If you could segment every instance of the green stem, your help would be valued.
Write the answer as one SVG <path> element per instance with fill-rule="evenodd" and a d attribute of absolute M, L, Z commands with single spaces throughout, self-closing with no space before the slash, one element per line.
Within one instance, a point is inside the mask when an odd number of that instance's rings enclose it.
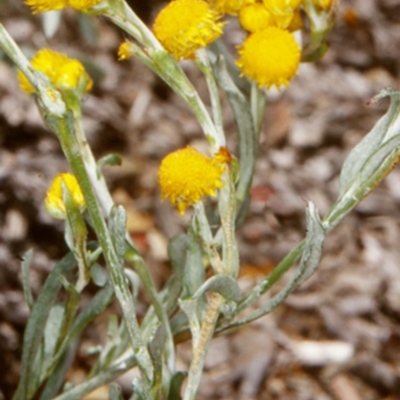
<path fill-rule="evenodd" d="M 74 122 L 70 115 L 65 118 L 59 118 L 47 117 L 46 120 L 49 125 L 57 134 L 64 152 L 73 172 L 76 177 L 84 195 L 87 208 L 109 269 L 116 296 L 120 304 L 128 330 L 132 345 L 145 381 L 149 384 L 153 375 L 151 359 L 142 339 L 140 330 L 136 316 L 136 312 L 131 294 L 127 285 L 123 268 L 120 264 L 107 228 L 95 195 L 81 155 L 78 143 L 73 134 L 74 128 Z"/>
<path fill-rule="evenodd" d="M 175 366 L 175 348 L 168 316 L 166 310 L 161 302 L 153 280 L 145 264 L 143 259 L 129 243 L 127 243 L 127 249 L 125 253 L 125 259 L 133 265 L 142 282 L 146 289 L 155 312 L 159 320 L 162 324 L 165 330 L 167 337 L 167 355 L 169 362 L 169 367 L 172 372 Z M 154 329 L 154 321 L 150 328 Z M 145 332 L 143 332 L 145 336 Z"/>
<path fill-rule="evenodd" d="M 236 279 L 238 275 L 240 262 L 239 259 L 238 248 L 235 233 L 236 205 L 236 197 L 232 171 L 229 169 L 225 176 L 225 187 L 220 192 L 219 211 L 221 218 L 221 223 L 223 235 L 223 264 L 224 272 Z"/>
<path fill-rule="evenodd" d="M 71 400 L 82 399 L 85 395 L 89 393 L 98 387 L 113 381 L 119 376 L 133 367 L 137 364 L 136 357 L 132 356 L 104 371 L 99 372 L 96 376 L 92 378 L 87 380 L 53 399 L 56 400 Z"/>
<path fill-rule="evenodd" d="M 216 153 L 222 146 L 225 146 L 225 139 L 222 133 L 215 126 L 206 108 L 199 95 L 175 59 L 162 47 L 154 36 L 151 31 L 146 30 L 146 37 L 153 42 L 149 44 L 149 48 L 143 49 L 131 42 L 131 51 L 146 65 L 163 80 L 180 96 L 184 99 L 194 113 L 206 136 L 212 153 Z M 132 13 L 122 14 L 114 11 L 107 14 L 121 29 L 136 38 L 137 36 L 137 28 L 134 21 L 130 20 Z M 132 30 L 135 26 L 135 31 Z"/>
<path fill-rule="evenodd" d="M 213 113 L 213 118 L 216 129 L 219 136 L 219 143 L 225 143 L 225 138 L 223 124 L 222 112 L 220 98 L 216 81 L 209 61 L 208 54 L 206 49 L 201 49 L 197 51 L 198 58 L 196 63 L 204 75 L 205 76 L 210 95 L 211 104 Z"/>
<path fill-rule="evenodd" d="M 219 293 L 211 293 L 209 298 L 207 312 L 202 325 L 200 333 L 197 340 L 193 342 L 192 346 L 193 350 L 191 363 L 189 371 L 187 387 L 186 388 L 183 399 L 186 400 L 195 400 L 202 373 L 209 344 L 214 334 L 215 327 L 217 322 L 221 306 L 224 304 L 225 300 Z"/>
<path fill-rule="evenodd" d="M 212 233 L 207 216 L 205 210 L 204 205 L 201 201 L 194 205 L 195 213 L 194 224 L 198 242 L 201 242 L 202 247 L 209 260 L 210 264 L 213 269 L 215 274 L 220 274 L 224 273 L 224 267 L 220 255 L 218 251 L 218 247 L 217 243 L 214 239 Z"/>
<path fill-rule="evenodd" d="M 124 0 L 116 0 L 114 6 L 109 8 L 106 12 L 105 15 L 109 17 L 115 24 L 128 33 L 146 47 L 148 47 L 148 51 L 156 51 L 164 49 L 152 32 L 134 12 Z"/>

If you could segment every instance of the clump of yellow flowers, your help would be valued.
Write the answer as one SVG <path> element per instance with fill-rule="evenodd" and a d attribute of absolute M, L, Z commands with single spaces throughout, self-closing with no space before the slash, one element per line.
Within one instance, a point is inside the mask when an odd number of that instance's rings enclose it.
<path fill-rule="evenodd" d="M 71 91 L 83 86 L 84 91 L 89 91 L 92 86 L 92 80 L 86 72 L 83 66 L 78 60 L 69 58 L 67 55 L 53 51 L 49 49 L 40 49 L 32 59 L 31 62 L 32 67 L 37 70 L 44 73 L 50 80 L 56 89 L 63 91 Z M 33 93 L 34 89 L 25 76 L 20 70 L 18 76 L 21 89 L 28 93 Z"/>
<path fill-rule="evenodd" d="M 61 10 L 67 7 L 71 7 L 79 11 L 86 11 L 93 7 L 103 0 L 26 0 L 25 4 L 32 8 L 34 14 L 54 10 Z"/>
<path fill-rule="evenodd" d="M 153 29 L 156 36 L 167 51 L 174 55 L 176 59 L 187 58 L 194 58 L 196 50 L 207 46 L 221 35 L 223 24 L 219 19 L 225 14 L 236 15 L 243 29 L 249 33 L 247 37 L 238 48 L 239 56 L 237 63 L 241 73 L 256 82 L 258 86 L 267 88 L 287 86 L 292 78 L 296 75 L 301 57 L 301 49 L 291 32 L 301 28 L 300 6 L 303 0 L 172 0 L 160 13 L 156 18 Z"/>
<path fill-rule="evenodd" d="M 69 173 L 59 173 L 54 179 L 46 193 L 45 202 L 44 200 L 45 207 L 48 213 L 55 218 L 60 219 L 66 219 L 66 207 L 63 199 L 62 182 L 63 182 L 70 193 L 73 201 L 77 208 L 82 212 L 83 212 L 86 207 L 84 198 L 81 190 L 75 176 Z"/>
<path fill-rule="evenodd" d="M 200 199 L 206 196 L 215 196 L 217 189 L 223 187 L 221 177 L 225 169 L 225 163 L 227 159 L 225 151 L 221 151 L 211 158 L 191 147 L 187 147 L 169 154 L 163 159 L 159 170 L 158 177 L 161 190 L 162 199 L 169 199 L 172 204 L 177 207 L 179 213 L 183 215 L 186 209 L 190 206 L 200 201 Z"/>

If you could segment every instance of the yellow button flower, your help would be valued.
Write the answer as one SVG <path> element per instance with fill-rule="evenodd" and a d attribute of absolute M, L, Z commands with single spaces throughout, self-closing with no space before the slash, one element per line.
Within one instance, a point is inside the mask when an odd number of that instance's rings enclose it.
<path fill-rule="evenodd" d="M 289 80 L 293 78 L 297 71 L 300 60 L 300 48 L 290 32 L 276 27 L 269 27 L 264 30 L 253 33 L 248 37 L 238 49 L 240 57 L 237 61 L 237 64 L 243 74 L 252 80 L 256 81 L 259 87 L 264 87 L 268 88 L 274 85 L 278 87 L 289 85 Z"/>
<path fill-rule="evenodd" d="M 174 55 L 177 60 L 184 58 L 194 58 L 195 51 L 210 44 L 222 34 L 222 29 L 223 23 L 219 21 L 220 17 L 218 12 L 210 8 L 209 4 L 202 0 L 173 0 L 159 13 L 155 21 L 153 28 L 155 35 L 168 52 Z"/>
<path fill-rule="evenodd" d="M 32 8 L 34 14 L 54 10 L 61 10 L 69 6 L 79 11 L 85 11 L 91 8 L 103 0 L 26 0 L 25 4 Z"/>
<path fill-rule="evenodd" d="M 120 61 L 128 59 L 131 57 L 132 57 L 131 44 L 130 42 L 126 41 L 120 44 L 118 51 L 118 60 Z"/>
<path fill-rule="evenodd" d="M 277 12 L 281 12 L 288 11 L 289 9 L 293 10 L 299 7 L 301 4 L 303 0 L 262 0 L 265 6 L 273 11 Z M 321 0 L 319 1 L 323 1 L 325 0 Z"/>
<path fill-rule="evenodd" d="M 254 3 L 256 1 L 254 0 L 208 0 L 211 6 L 216 10 L 222 14 L 224 14 L 237 15 L 239 12 L 245 5 Z"/>
<path fill-rule="evenodd" d="M 272 25 L 274 20 L 272 15 L 266 8 L 263 4 L 259 3 L 255 3 L 253 4 L 249 4 L 240 9 L 239 16 L 239 20 L 241 27 L 245 30 L 249 32 L 253 32 L 257 31 L 262 30 Z"/>
<path fill-rule="evenodd" d="M 209 196 L 215 196 L 217 189 L 222 187 L 221 177 L 225 167 L 224 162 L 227 158 L 217 155 L 213 160 L 192 147 L 187 148 L 176 151 L 168 155 L 162 160 L 158 175 L 162 198 L 169 199 L 172 204 L 177 207 L 179 213 L 182 215 L 188 207 L 198 202 L 202 197 Z"/>
<path fill-rule="evenodd" d="M 32 68 L 44 73 L 50 80 L 57 89 L 69 91 L 78 88 L 81 84 L 85 84 L 85 90 L 88 91 L 92 88 L 92 81 L 82 65 L 78 60 L 70 58 L 64 54 L 47 49 L 43 49 L 38 51 L 31 61 Z M 21 89 L 28 93 L 33 93 L 34 89 L 25 76 L 20 70 L 18 76 Z"/>
<path fill-rule="evenodd" d="M 62 181 L 66 186 L 71 194 L 73 201 L 77 207 L 82 212 L 86 207 L 84 198 L 78 183 L 74 175 L 67 173 L 59 173 L 54 179 L 46 194 L 45 201 L 44 200 L 45 207 L 48 213 L 55 218 L 60 219 L 66 219 L 66 207 L 63 199 L 62 186 Z"/>

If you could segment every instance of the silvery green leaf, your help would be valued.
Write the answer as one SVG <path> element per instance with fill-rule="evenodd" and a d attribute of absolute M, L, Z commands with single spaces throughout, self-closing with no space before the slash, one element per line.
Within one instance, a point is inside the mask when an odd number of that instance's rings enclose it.
<path fill-rule="evenodd" d="M 114 205 L 111 210 L 110 215 L 109 227 L 110 231 L 111 239 L 113 243 L 120 265 L 124 265 L 124 261 L 126 246 L 125 240 L 126 226 L 126 212 L 122 206 L 116 206 Z"/>
<path fill-rule="evenodd" d="M 205 271 L 203 263 L 203 256 L 202 249 L 199 243 L 195 232 L 192 225 L 189 229 L 189 247 L 186 259 L 186 263 L 184 271 L 183 280 L 183 286 L 184 290 L 183 294 L 183 298 L 190 297 L 194 294 L 203 283 L 205 279 Z"/>
<path fill-rule="evenodd" d="M 392 151 L 399 155 L 400 149 L 400 127 L 397 135 L 392 137 L 386 141 L 374 152 L 371 155 L 367 160 L 361 169 L 359 175 L 357 176 L 356 183 L 360 185 L 368 180 L 378 169 L 383 163 L 387 157 L 391 155 Z M 393 160 L 393 164 L 395 164 L 397 160 Z M 387 171 L 390 172 L 391 168 Z M 382 179 L 385 177 L 383 175 Z"/>
<path fill-rule="evenodd" d="M 226 47 L 224 43 L 220 38 L 208 46 L 209 50 L 213 52 L 216 58 L 223 58 L 226 64 L 226 68 L 234 83 L 242 92 L 247 94 L 250 93 L 251 87 L 250 81 L 243 76 L 241 76 L 240 71 L 236 64 L 231 52 Z"/>
<path fill-rule="evenodd" d="M 42 24 L 44 33 L 47 39 L 51 39 L 55 34 L 59 28 L 61 19 L 62 13 L 61 11 L 53 10 L 51 11 L 45 12 L 41 14 L 42 20 Z"/>
<path fill-rule="evenodd" d="M 96 45 L 97 37 L 98 37 L 95 24 L 94 23 L 94 19 L 82 13 L 78 13 L 78 20 L 80 32 L 81 34 L 89 45 L 94 46 Z"/>
<path fill-rule="evenodd" d="M 305 281 L 315 272 L 319 265 L 323 251 L 324 242 L 326 234 L 319 216 L 318 211 L 313 203 L 309 202 L 306 210 L 307 224 L 307 235 L 304 249 L 303 250 L 299 270 L 304 268 L 304 272 L 301 272 L 301 276 L 297 279 L 296 287 Z"/>
<path fill-rule="evenodd" d="M 62 327 L 65 314 L 65 306 L 62 304 L 55 304 L 50 310 L 44 331 L 44 352 L 45 360 L 49 361 L 55 352 L 57 341 L 58 343 L 60 331 Z"/>
<path fill-rule="evenodd" d="M 109 394 L 109 400 L 123 400 L 122 391 L 120 387 L 117 383 L 111 383 L 109 386 L 109 391 L 108 396 Z"/>
<path fill-rule="evenodd" d="M 22 278 L 23 291 L 25 299 L 30 310 L 32 309 L 34 301 L 30 287 L 29 278 L 29 274 L 30 266 L 33 254 L 33 250 L 31 249 L 24 254 L 21 264 Z"/>
<path fill-rule="evenodd" d="M 36 364 L 37 357 L 47 319 L 54 302 L 61 287 L 60 275 L 66 274 L 71 271 L 76 267 L 76 262 L 74 256 L 70 254 L 57 263 L 48 277 L 39 294 L 30 314 L 24 334 L 21 371 L 21 375 L 18 387 L 14 397 L 17 400 L 28 399 L 36 391 L 35 382 L 33 378 L 34 373 L 40 370 L 40 366 Z"/>
<path fill-rule="evenodd" d="M 238 201 L 238 222 L 242 219 L 248 205 L 247 199 L 250 186 L 252 181 L 254 170 L 256 150 L 258 145 L 258 136 L 257 129 L 258 121 L 254 121 L 254 117 L 249 102 L 243 93 L 239 90 L 228 71 L 224 57 L 218 57 L 216 61 L 213 65 L 214 72 L 218 83 L 225 92 L 233 112 L 238 132 L 239 142 L 239 163 L 238 183 L 236 193 Z M 260 97 L 264 96 L 260 93 Z"/>
<path fill-rule="evenodd" d="M 189 245 L 188 236 L 184 232 L 173 237 L 169 240 L 167 249 L 169 258 L 171 262 L 174 274 L 175 274 L 181 277 L 186 263 L 187 252 Z"/>
<path fill-rule="evenodd" d="M 97 165 L 100 170 L 106 165 L 115 166 L 120 166 L 122 162 L 121 156 L 119 154 L 113 153 L 105 156 L 98 160 Z"/>
<path fill-rule="evenodd" d="M 244 324 L 255 320 L 269 313 L 285 300 L 284 299 L 302 282 L 303 282 L 314 273 L 318 266 L 322 255 L 325 236 L 325 232 L 314 204 L 310 202 L 308 205 L 306 212 L 307 220 L 307 235 L 304 246 L 302 246 L 302 255 L 300 261 L 300 265 L 287 285 L 277 294 L 266 303 L 239 321 L 238 324 Z"/>
<path fill-rule="evenodd" d="M 225 320 L 227 320 L 229 321 L 233 319 L 237 313 L 237 301 L 228 301 L 222 305 L 220 309 L 221 314 L 224 316 Z"/>
<path fill-rule="evenodd" d="M 228 301 L 233 301 L 238 302 L 241 297 L 241 293 L 237 281 L 230 276 L 226 275 L 218 275 L 212 277 L 205 282 L 197 291 L 192 297 L 196 299 L 204 295 L 208 291 L 216 292 L 220 294 Z"/>
<path fill-rule="evenodd" d="M 91 277 L 93 281 L 97 286 L 102 287 L 109 281 L 109 275 L 106 269 L 99 265 L 99 264 L 95 263 L 90 269 Z"/>
<path fill-rule="evenodd" d="M 399 133 L 400 115 L 400 93 L 390 88 L 385 88 L 374 98 L 379 99 L 389 96 L 391 101 L 389 109 L 385 115 L 377 122 L 373 128 L 349 154 L 343 165 L 340 178 L 339 196 L 341 197 L 355 180 L 366 162 L 379 147 L 385 142 L 389 140 L 394 136 Z"/>
<path fill-rule="evenodd" d="M 40 396 L 39 400 L 52 400 L 59 392 L 64 384 L 67 373 L 70 369 L 73 362 L 75 358 L 79 342 L 78 340 L 74 340 L 76 341 L 70 345 L 65 353 L 58 363 L 56 367 L 52 372 Z"/>
<path fill-rule="evenodd" d="M 191 298 L 183 300 L 179 300 L 179 305 L 185 314 L 188 320 L 190 329 L 192 334 L 192 340 L 196 340 L 200 332 L 201 326 L 200 320 L 198 316 L 199 313 L 198 308 L 198 303 L 199 303 L 197 299 L 189 299 Z"/>
<path fill-rule="evenodd" d="M 149 347 L 150 354 L 155 363 L 160 362 L 162 357 L 165 343 L 166 339 L 166 333 L 165 329 L 163 325 L 159 325 L 155 332 L 151 341 Z"/>

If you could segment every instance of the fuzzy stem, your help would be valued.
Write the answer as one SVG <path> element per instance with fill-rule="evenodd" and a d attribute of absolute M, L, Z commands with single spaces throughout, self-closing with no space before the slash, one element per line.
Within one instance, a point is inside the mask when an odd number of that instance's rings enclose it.
<path fill-rule="evenodd" d="M 192 348 L 193 348 L 191 365 L 190 366 L 187 385 L 183 399 L 186 400 L 195 400 L 201 377 L 208 348 L 210 341 L 214 335 L 214 331 L 218 318 L 221 306 L 224 304 L 225 300 L 219 293 L 211 293 L 209 299 L 207 312 L 204 320 L 202 324 L 201 330 L 196 342 L 193 342 Z"/>

